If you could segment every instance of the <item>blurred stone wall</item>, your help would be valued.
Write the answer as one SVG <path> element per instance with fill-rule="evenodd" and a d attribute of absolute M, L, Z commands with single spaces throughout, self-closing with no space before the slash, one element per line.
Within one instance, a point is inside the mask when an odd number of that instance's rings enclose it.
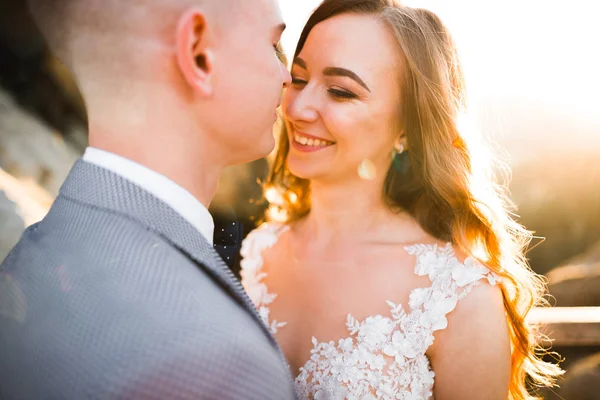
<path fill-rule="evenodd" d="M 25 228 L 25 223 L 19 212 L 16 203 L 10 199 L 4 191 L 0 189 L 0 260 L 4 259 L 10 250 L 17 242 L 21 233 Z"/>
<path fill-rule="evenodd" d="M 60 133 L 40 120 L 34 115 L 22 109 L 7 93 L 0 89 L 0 168 L 17 178 L 32 179 L 54 196 L 56 196 L 60 187 L 72 165 L 81 153 L 63 139 Z"/>

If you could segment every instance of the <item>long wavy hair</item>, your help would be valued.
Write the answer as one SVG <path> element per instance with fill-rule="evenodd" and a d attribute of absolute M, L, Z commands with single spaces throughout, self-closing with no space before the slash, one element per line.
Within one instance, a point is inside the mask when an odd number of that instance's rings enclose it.
<path fill-rule="evenodd" d="M 547 305 L 545 298 L 545 281 L 529 268 L 524 253 L 532 238 L 531 233 L 513 219 L 510 210 L 514 208 L 507 195 L 506 185 L 499 183 L 499 172 L 508 172 L 508 168 L 498 169 L 480 138 L 459 128 L 459 120 L 466 110 L 465 87 L 455 45 L 447 29 L 436 15 L 428 10 L 405 7 L 393 0 L 325 0 L 312 14 L 302 32 L 294 56 L 294 60 L 301 51 L 311 31 L 318 23 L 343 13 L 370 15 L 384 22 L 394 35 L 405 66 L 398 71 L 403 95 L 399 111 L 408 146 L 409 169 L 401 172 L 391 163 L 381 194 L 390 208 L 410 213 L 429 234 L 440 240 L 450 242 L 467 254 L 475 257 L 503 278 L 502 289 L 512 348 L 509 399 L 536 399 L 528 391 L 528 385 L 533 387 L 552 386 L 563 371 L 555 364 L 543 361 L 540 356 L 547 353 L 539 344 L 542 337 L 536 327 L 527 323 L 525 317 L 533 306 Z M 289 223 L 302 218 L 310 212 L 310 181 L 294 176 L 288 168 L 289 138 L 282 123 L 280 140 L 270 173 L 264 185 L 265 195 L 279 219 Z"/>

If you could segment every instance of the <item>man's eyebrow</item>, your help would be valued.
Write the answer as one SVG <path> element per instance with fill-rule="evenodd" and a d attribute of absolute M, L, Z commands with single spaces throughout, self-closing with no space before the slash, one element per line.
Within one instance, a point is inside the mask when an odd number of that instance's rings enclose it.
<path fill-rule="evenodd" d="M 370 90 L 366 84 L 357 74 L 350 70 L 344 68 L 338 67 L 328 67 L 323 70 L 323 74 L 326 76 L 344 76 L 352 79 L 363 87 L 370 92 Z"/>

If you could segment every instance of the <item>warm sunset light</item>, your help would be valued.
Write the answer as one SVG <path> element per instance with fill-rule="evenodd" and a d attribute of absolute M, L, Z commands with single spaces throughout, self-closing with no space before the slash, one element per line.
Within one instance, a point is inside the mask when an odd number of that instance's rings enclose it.
<path fill-rule="evenodd" d="M 600 92 L 600 55 L 595 49 L 600 38 L 600 28 L 596 23 L 598 4 L 584 0 L 576 0 L 569 2 L 530 0 L 523 1 L 515 0 L 494 1 L 484 0 L 407 0 L 402 2 L 408 6 L 426 8 L 438 14 L 453 34 L 461 56 L 472 107 L 478 118 L 483 131 L 508 149 L 514 159 L 526 158 L 532 146 L 552 151 L 567 147 L 577 149 L 600 148 L 600 102 L 597 97 Z M 282 39 L 287 54 L 293 54 L 298 36 L 311 11 L 319 4 L 320 0 L 279 0 L 289 28 Z"/>
<path fill-rule="evenodd" d="M 600 48 L 599 0 L 343 0 L 207 1 L 5 0 L 0 15 L 0 375 L 0 398 L 164 398 L 383 399 L 592 399 L 600 392 Z M 303 29 L 302 51 L 293 57 Z"/>

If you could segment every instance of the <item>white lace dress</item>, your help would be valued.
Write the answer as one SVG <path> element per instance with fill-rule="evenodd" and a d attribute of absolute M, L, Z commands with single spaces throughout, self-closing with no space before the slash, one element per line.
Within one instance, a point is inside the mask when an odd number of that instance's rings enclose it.
<path fill-rule="evenodd" d="M 420 276 L 429 276 L 432 286 L 414 289 L 410 294 L 408 311 L 400 305 L 387 300 L 390 310 L 389 316 L 373 315 L 360 322 L 351 315 L 347 316 L 348 337 L 335 342 L 322 343 L 312 337 L 313 346 L 310 359 L 304 364 L 295 380 L 296 389 L 302 398 L 320 400 L 410 399 L 414 400 L 433 399 L 434 373 L 425 352 L 434 341 L 433 332 L 447 327 L 446 315 L 454 309 L 458 301 L 463 298 L 484 278 L 494 286 L 500 278 L 471 257 L 461 263 L 457 259 L 451 244 L 442 247 L 431 245 L 417 245 L 406 247 L 406 251 L 417 257 L 415 273 Z M 241 264 L 242 283 L 266 323 L 275 335 L 287 323 L 269 319 L 269 305 L 276 299 L 277 294 L 269 292 L 263 281 L 267 274 L 262 271 L 263 261 L 262 254 L 265 249 L 273 246 L 288 227 L 280 224 L 266 223 L 249 234 L 242 244 L 241 254 L 243 258 Z"/>

